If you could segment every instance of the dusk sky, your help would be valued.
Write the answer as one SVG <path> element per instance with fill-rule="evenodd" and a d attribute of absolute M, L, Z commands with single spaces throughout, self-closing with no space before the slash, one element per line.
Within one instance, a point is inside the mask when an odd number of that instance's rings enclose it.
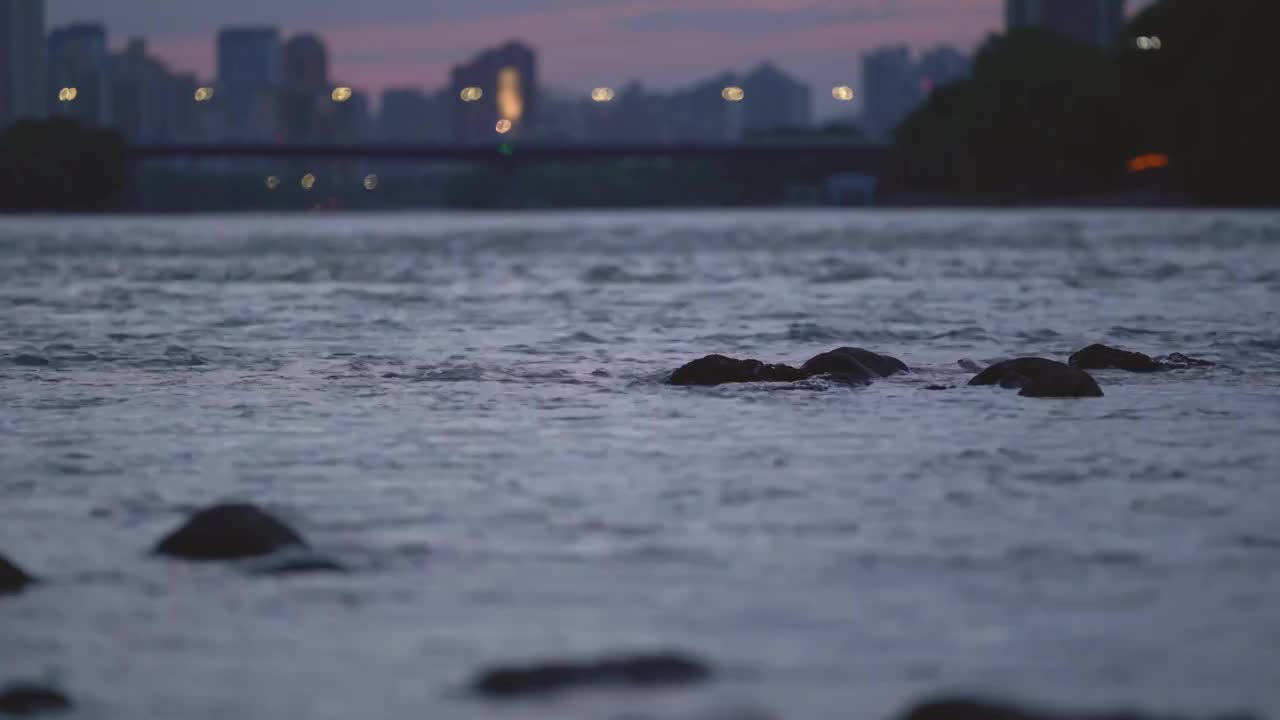
<path fill-rule="evenodd" d="M 220 0 L 216 2 L 137 0 L 49 0 L 49 26 L 80 20 L 104 21 L 116 47 L 135 34 L 147 37 L 152 52 L 177 68 L 213 79 L 215 31 L 225 25 L 266 24 L 279 26 L 285 33 L 319 32 L 330 45 L 333 80 L 376 93 L 389 86 L 439 87 L 447 81 L 449 68 L 483 48 L 509 39 L 523 39 L 539 51 L 542 85 L 559 90 L 587 92 L 593 86 L 620 85 L 633 78 L 661 88 L 689 83 L 726 69 L 744 70 L 766 58 L 813 85 L 823 116 L 839 109 L 828 93 L 834 84 L 859 84 L 859 56 L 863 51 L 883 44 L 904 43 L 920 48 L 946 42 L 970 51 L 988 33 L 1001 28 L 1004 0 L 445 0 L 362 0 L 353 3 L 316 0 Z"/>

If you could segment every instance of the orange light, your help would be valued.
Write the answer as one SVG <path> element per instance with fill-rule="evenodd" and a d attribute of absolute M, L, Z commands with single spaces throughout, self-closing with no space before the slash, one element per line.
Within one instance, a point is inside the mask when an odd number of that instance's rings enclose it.
<path fill-rule="evenodd" d="M 1134 173 L 1144 172 L 1148 170 L 1166 168 L 1170 162 L 1168 154 L 1145 154 L 1132 158 L 1129 162 L 1129 172 Z"/>

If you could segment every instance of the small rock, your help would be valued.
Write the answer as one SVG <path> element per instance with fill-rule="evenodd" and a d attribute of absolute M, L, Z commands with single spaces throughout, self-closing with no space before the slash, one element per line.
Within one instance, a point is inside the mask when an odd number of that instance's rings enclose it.
<path fill-rule="evenodd" d="M 13 357 L 13 363 L 20 366 L 31 367 L 42 367 L 50 365 L 49 359 L 40 355 L 23 353 Z"/>
<path fill-rule="evenodd" d="M 1005 361 L 988 367 L 970 381 L 968 385 L 999 385 L 1006 388 L 1021 388 L 1020 395 L 1025 397 L 1056 398 L 1102 397 L 1103 392 L 1094 379 L 1084 371 L 1056 361 L 1031 357 Z"/>
<path fill-rule="evenodd" d="M 900 720 L 1177 720 L 1167 716 L 1148 716 L 1129 711 L 1090 713 L 1041 712 L 1021 708 L 1006 703 L 973 698 L 955 697 L 928 701 L 916 706 L 900 716 Z M 1216 720 L 1250 720 L 1250 716 L 1234 715 L 1219 716 Z"/>
<path fill-rule="evenodd" d="M 943 391 L 947 390 L 954 389 L 955 386 L 935 384 L 931 384 L 923 388 L 924 390 L 933 391 Z"/>
<path fill-rule="evenodd" d="M 509 699 L 543 695 L 580 687 L 652 687 L 697 684 L 706 681 L 713 675 L 710 667 L 701 661 L 679 653 L 650 654 L 617 656 L 582 662 L 543 662 L 526 665 L 497 667 L 483 672 L 470 684 L 474 694 L 497 699 Z"/>
<path fill-rule="evenodd" d="M 785 365 L 769 365 L 753 359 L 741 360 L 721 355 L 709 355 L 689 363 L 676 370 L 669 379 L 669 384 L 681 386 L 712 386 L 733 383 L 764 382 L 789 382 L 804 379 L 800 371 Z"/>
<path fill-rule="evenodd" d="M 47 713 L 61 712 L 71 708 L 72 702 L 63 692 L 47 687 L 31 683 L 17 683 L 6 686 L 0 691 L 0 715 L 6 715 L 23 717 Z"/>
<path fill-rule="evenodd" d="M 0 595 L 18 593 L 35 582 L 33 578 L 15 564 L 8 560 L 4 555 L 0 554 Z"/>
<path fill-rule="evenodd" d="M 281 521 L 252 505 L 234 503 L 217 505 L 200 511 L 161 540 L 152 551 L 157 554 L 192 560 L 224 560 L 263 556 L 284 548 L 295 547 L 306 547 L 306 542 L 298 533 Z"/>

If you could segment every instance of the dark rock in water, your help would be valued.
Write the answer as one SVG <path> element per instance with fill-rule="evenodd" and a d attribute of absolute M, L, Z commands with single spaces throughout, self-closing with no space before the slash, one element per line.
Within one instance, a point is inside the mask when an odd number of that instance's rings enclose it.
<path fill-rule="evenodd" d="M 15 683 L 0 689 L 0 715 L 19 716 L 28 716 L 65 711 L 71 708 L 72 702 L 64 693 L 44 686 L 28 683 Z"/>
<path fill-rule="evenodd" d="M 920 704 L 901 716 L 899 720 L 1176 720 L 1165 716 L 1146 716 L 1128 711 L 1093 713 L 1071 713 L 1034 711 L 999 702 L 958 697 L 938 699 Z M 1250 720 L 1249 716 L 1230 715 L 1220 716 L 1215 720 Z"/>
<path fill-rule="evenodd" d="M 1020 358 L 995 364 L 982 371 L 970 381 L 968 385 L 999 385 L 1006 388 L 1021 388 L 1020 395 L 1027 397 L 1056 398 L 1101 397 L 1103 392 L 1096 382 L 1088 373 L 1060 362 L 1039 358 Z"/>
<path fill-rule="evenodd" d="M 886 377 L 901 372 L 909 372 L 907 366 L 898 359 L 869 351 L 864 349 L 844 347 L 813 357 L 799 369 L 808 377 L 825 374 L 857 381 L 864 377 L 867 382 L 877 376 Z"/>
<path fill-rule="evenodd" d="M 491 698 L 506 699 L 544 695 L 574 688 L 589 687 L 651 687 L 696 684 L 708 680 L 712 674 L 710 667 L 701 661 L 678 653 L 653 654 L 618 656 L 583 662 L 549 662 L 518 666 L 498 667 L 484 672 L 471 683 L 473 693 Z"/>
<path fill-rule="evenodd" d="M 157 554 L 193 560 L 222 560 L 262 556 L 288 547 L 305 547 L 306 543 L 298 533 L 274 517 L 249 504 L 222 504 L 202 510 L 161 540 L 153 550 Z"/>
<path fill-rule="evenodd" d="M 20 592 L 29 585 L 36 581 L 20 568 L 0 554 L 0 595 Z"/>
<path fill-rule="evenodd" d="M 1198 367 L 1214 367 L 1215 363 L 1208 361 L 1189 357 L 1180 353 L 1174 353 L 1169 355 L 1156 358 L 1156 361 L 1165 369 L 1173 370 L 1178 369 L 1184 369 Z"/>
<path fill-rule="evenodd" d="M 1094 344 L 1071 355 L 1069 365 L 1083 369 L 1116 369 L 1144 373 L 1198 367 L 1213 367 L 1214 363 L 1193 358 L 1177 353 L 1154 359 L 1142 353 L 1128 351 L 1100 344 Z"/>
<path fill-rule="evenodd" d="M 669 379 L 669 384 L 683 386 L 712 386 L 733 383 L 764 382 L 790 382 L 805 378 L 797 369 L 784 365 L 769 365 L 753 359 L 740 360 L 720 355 L 710 355 L 689 363 L 676 370 Z"/>
<path fill-rule="evenodd" d="M 1145 354 L 1127 351 L 1100 344 L 1095 344 L 1071 354 L 1069 364 L 1074 367 L 1085 369 L 1119 369 L 1134 372 L 1155 372 L 1163 369 L 1161 365 Z"/>
<path fill-rule="evenodd" d="M 948 385 L 934 384 L 926 386 L 922 389 L 929 391 L 941 391 L 950 390 L 955 388 L 955 386 Z"/>

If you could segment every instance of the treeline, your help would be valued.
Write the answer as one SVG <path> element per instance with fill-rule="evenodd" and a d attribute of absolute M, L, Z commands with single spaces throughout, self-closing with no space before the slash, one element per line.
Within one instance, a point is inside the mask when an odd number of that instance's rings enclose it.
<path fill-rule="evenodd" d="M 115 209 L 127 183 L 127 148 L 121 137 L 111 130 L 87 129 L 68 119 L 19 121 L 0 133 L 0 212 L 104 211 Z"/>
<path fill-rule="evenodd" d="M 971 79 L 941 88 L 899 127 L 882 186 L 890 193 L 931 195 L 982 201 L 1033 201 L 1149 188 L 1184 195 L 1196 202 L 1218 204 L 1274 204 L 1280 202 L 1280 84 L 1275 81 L 1274 32 L 1280 25 L 1280 3 L 1275 0 L 1162 0 L 1134 18 L 1123 41 L 1108 49 L 1085 46 L 1039 31 L 1020 31 L 992 38 L 979 50 Z M 1159 37 L 1159 50 L 1138 48 L 1136 37 Z M 1159 158 L 1157 163 L 1131 161 L 1146 156 Z"/>

